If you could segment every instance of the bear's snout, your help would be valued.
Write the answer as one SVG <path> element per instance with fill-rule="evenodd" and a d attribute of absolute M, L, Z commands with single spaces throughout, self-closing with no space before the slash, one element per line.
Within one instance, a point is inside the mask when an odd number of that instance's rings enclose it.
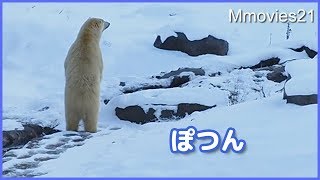
<path fill-rule="evenodd" d="M 110 23 L 105 21 L 104 24 L 104 30 L 108 28 L 110 25 Z"/>

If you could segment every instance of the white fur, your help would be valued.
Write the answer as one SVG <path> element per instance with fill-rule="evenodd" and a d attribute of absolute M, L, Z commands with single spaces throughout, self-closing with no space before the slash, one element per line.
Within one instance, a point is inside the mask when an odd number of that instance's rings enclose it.
<path fill-rule="evenodd" d="M 66 81 L 65 88 L 65 108 L 66 130 L 71 131 L 78 131 L 79 122 L 83 119 L 85 131 L 90 132 L 97 132 L 97 124 L 99 111 L 100 87 L 101 80 L 102 78 L 103 64 L 101 52 L 99 45 L 102 32 L 109 26 L 109 23 L 97 18 L 89 18 L 83 25 L 80 30 L 76 40 L 72 45 L 69 50 L 64 64 Z"/>

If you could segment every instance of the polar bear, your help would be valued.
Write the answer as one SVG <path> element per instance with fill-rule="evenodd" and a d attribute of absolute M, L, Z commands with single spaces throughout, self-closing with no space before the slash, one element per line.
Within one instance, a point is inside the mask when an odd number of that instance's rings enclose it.
<path fill-rule="evenodd" d="M 89 18 L 82 26 L 75 41 L 71 46 L 69 50 L 64 64 L 66 81 L 65 84 L 65 108 L 66 130 L 69 131 L 78 131 L 79 122 L 83 119 L 84 125 L 85 132 L 97 132 L 97 123 L 99 111 L 100 100 L 100 85 L 102 77 L 103 64 L 101 51 L 99 45 L 101 36 L 104 30 L 109 27 L 110 23 L 98 18 Z"/>

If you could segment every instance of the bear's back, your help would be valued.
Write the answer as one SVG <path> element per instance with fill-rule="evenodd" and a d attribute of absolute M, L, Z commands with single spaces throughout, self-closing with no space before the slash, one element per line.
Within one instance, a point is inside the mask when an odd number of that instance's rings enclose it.
<path fill-rule="evenodd" d="M 101 69 L 100 67 L 102 62 L 101 52 L 99 46 L 94 43 L 85 43 L 81 41 L 76 40 L 71 47 L 68 53 L 67 57 L 65 61 L 65 69 L 66 83 L 70 86 L 79 88 L 84 90 L 94 88 L 100 83 Z"/>

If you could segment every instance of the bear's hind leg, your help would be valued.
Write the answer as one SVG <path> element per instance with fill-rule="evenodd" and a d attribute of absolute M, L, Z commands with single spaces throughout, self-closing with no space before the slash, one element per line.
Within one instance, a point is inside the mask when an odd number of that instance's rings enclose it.
<path fill-rule="evenodd" d="M 78 131 L 79 121 L 80 123 L 80 118 L 78 114 L 74 112 L 70 113 L 67 113 L 66 122 L 66 130 L 69 131 Z"/>
<path fill-rule="evenodd" d="M 97 126 L 98 114 L 98 110 L 94 109 L 91 109 L 88 113 L 87 111 L 86 118 L 84 120 L 84 128 L 86 132 L 90 132 L 93 133 L 97 132 Z"/>

